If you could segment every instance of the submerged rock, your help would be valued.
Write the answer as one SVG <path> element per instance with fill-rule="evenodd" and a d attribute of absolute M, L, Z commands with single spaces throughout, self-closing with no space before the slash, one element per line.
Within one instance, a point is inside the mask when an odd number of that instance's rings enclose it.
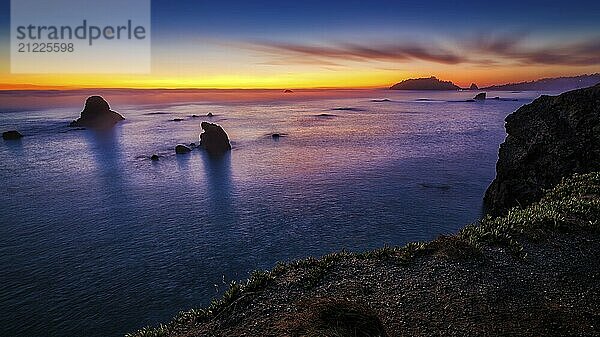
<path fill-rule="evenodd" d="M 520 108 L 506 118 L 507 139 L 500 147 L 496 170 L 496 177 L 486 192 L 484 202 L 488 211 L 493 214 L 500 214 L 514 206 L 526 206 L 540 199 L 544 191 L 559 183 L 563 177 L 578 173 L 586 173 L 600 170 L 600 85 L 564 93 L 558 96 L 542 96 L 531 103 Z"/>
<path fill-rule="evenodd" d="M 185 145 L 180 144 L 176 146 L 175 149 L 176 154 L 186 154 L 192 151 L 189 147 Z"/>
<path fill-rule="evenodd" d="M 206 116 L 209 117 L 214 117 L 214 114 L 211 112 L 209 112 L 209 114 L 208 112 Z"/>
<path fill-rule="evenodd" d="M 293 91 L 289 89 L 287 89 L 283 91 L 285 92 L 283 93 L 293 93 Z"/>
<path fill-rule="evenodd" d="M 485 93 L 480 93 L 476 95 L 473 99 L 476 100 L 485 100 L 486 98 L 486 93 L 484 92 Z"/>
<path fill-rule="evenodd" d="M 161 158 L 159 156 L 155 154 L 156 155 L 153 155 L 149 158 L 153 161 L 157 161 Z"/>
<path fill-rule="evenodd" d="M 227 134 L 220 125 L 212 123 L 206 122 L 202 122 L 201 126 L 204 131 L 200 136 L 200 144 L 208 153 L 213 154 L 221 154 L 231 150 L 231 145 Z"/>
<path fill-rule="evenodd" d="M 2 133 L 2 138 L 5 140 L 17 140 L 22 138 L 23 136 L 21 133 L 15 130 L 11 130 Z"/>
<path fill-rule="evenodd" d="M 78 119 L 70 123 L 70 127 L 83 127 L 101 129 L 107 129 L 112 127 L 125 118 L 111 109 L 108 103 L 102 96 L 92 96 L 87 98 L 84 109 L 81 113 L 81 117 Z"/>

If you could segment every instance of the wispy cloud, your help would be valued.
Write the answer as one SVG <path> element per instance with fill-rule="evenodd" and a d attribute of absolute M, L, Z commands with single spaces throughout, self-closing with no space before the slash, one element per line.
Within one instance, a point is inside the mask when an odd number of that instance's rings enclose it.
<path fill-rule="evenodd" d="M 483 35 L 468 40 L 439 43 L 398 42 L 392 43 L 349 43 L 309 44 L 263 41 L 257 41 L 245 45 L 245 47 L 272 57 L 273 61 L 267 63 L 274 64 L 312 64 L 326 66 L 336 66 L 349 61 L 358 62 L 373 62 L 402 63 L 412 61 L 423 61 L 447 65 L 468 64 L 483 66 L 492 66 L 498 64 L 537 65 L 554 65 L 579 66 L 600 65 L 600 37 L 576 42 L 537 46 L 532 46 L 525 32 L 518 33 L 499 35 Z"/>
<path fill-rule="evenodd" d="M 467 49 L 472 51 L 477 54 L 483 54 L 489 56 L 514 62 L 523 65 L 556 65 L 577 66 L 600 65 L 600 38 L 592 38 L 587 40 L 534 47 L 529 47 L 526 42 L 526 38 L 527 34 L 511 34 L 513 35 L 493 36 L 482 36 L 474 40 L 467 43 Z"/>
<path fill-rule="evenodd" d="M 464 58 L 451 51 L 435 46 L 428 46 L 407 43 L 401 44 L 390 44 L 372 45 L 352 43 L 343 43 L 323 45 L 315 45 L 274 42 L 262 42 L 255 42 L 245 46 L 251 49 L 261 52 L 279 59 L 283 58 L 289 61 L 297 61 L 303 63 L 325 64 L 336 63 L 342 61 L 347 61 L 364 62 L 369 61 L 402 62 L 417 59 L 433 62 L 447 64 L 456 64 L 465 62 Z"/>

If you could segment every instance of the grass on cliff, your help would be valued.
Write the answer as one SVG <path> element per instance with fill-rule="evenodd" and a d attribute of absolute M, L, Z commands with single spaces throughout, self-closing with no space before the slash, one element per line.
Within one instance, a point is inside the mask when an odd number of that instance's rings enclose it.
<path fill-rule="evenodd" d="M 433 255 L 456 259 L 477 257 L 484 247 L 499 247 L 509 250 L 518 258 L 526 258 L 522 244 L 523 240 L 541 240 L 551 233 L 600 232 L 600 172 L 581 175 L 576 175 L 564 180 L 552 190 L 548 191 L 542 200 L 524 209 L 513 208 L 504 216 L 495 218 L 488 216 L 476 223 L 465 227 L 457 235 L 441 237 L 428 243 L 410 243 L 402 247 L 388 247 L 361 253 L 353 253 L 345 251 L 326 255 L 319 259 L 313 257 L 289 263 L 279 263 L 270 271 L 255 271 L 246 282 L 232 282 L 222 298 L 213 300 L 208 307 L 181 312 L 169 323 L 154 327 L 147 327 L 125 336 L 129 337 L 157 337 L 187 331 L 196 325 L 226 314 L 239 303 L 251 299 L 253 295 L 263 291 L 279 277 L 291 272 L 298 272 L 302 275 L 299 285 L 307 290 L 318 285 L 333 266 L 342 260 L 387 260 L 400 264 L 413 263 L 419 256 Z"/>

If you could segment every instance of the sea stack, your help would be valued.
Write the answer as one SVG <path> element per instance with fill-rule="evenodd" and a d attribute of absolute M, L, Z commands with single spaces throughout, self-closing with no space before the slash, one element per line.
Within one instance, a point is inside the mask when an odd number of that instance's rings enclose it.
<path fill-rule="evenodd" d="M 547 189 L 554 187 L 564 177 L 570 176 L 575 173 L 588 173 L 600 170 L 600 103 L 600 84 L 593 87 L 571 91 L 557 96 L 542 96 L 531 103 L 522 107 L 507 117 L 505 126 L 507 134 L 505 142 L 500 146 L 499 157 L 496 167 L 496 177 L 486 192 L 484 202 L 488 212 L 495 215 L 504 213 L 510 208 L 516 206 L 526 206 L 539 200 Z"/>
<path fill-rule="evenodd" d="M 227 134 L 220 125 L 212 123 L 206 122 L 202 122 L 201 126 L 204 131 L 200 136 L 201 145 L 209 154 L 216 155 L 222 154 L 226 152 L 231 150 L 231 145 Z"/>
<path fill-rule="evenodd" d="M 80 118 L 70 123 L 70 127 L 82 127 L 98 129 L 107 129 L 111 128 L 124 119 L 120 114 L 110 109 L 108 102 L 102 96 L 92 96 L 87 98 L 84 109 L 81 113 Z"/>

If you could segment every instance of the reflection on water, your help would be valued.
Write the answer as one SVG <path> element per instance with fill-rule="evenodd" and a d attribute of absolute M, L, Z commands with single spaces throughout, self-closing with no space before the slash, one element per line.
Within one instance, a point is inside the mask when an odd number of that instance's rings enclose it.
<path fill-rule="evenodd" d="M 207 193 L 209 200 L 209 208 L 212 214 L 217 214 L 221 217 L 222 221 L 229 224 L 233 224 L 235 220 L 235 206 L 232 194 L 233 192 L 233 183 L 231 175 L 231 153 L 229 152 L 222 155 L 213 155 L 203 152 L 201 154 L 204 165 L 204 172 L 207 182 Z"/>
<path fill-rule="evenodd" d="M 515 97 L 522 101 L 487 101 L 481 104 L 457 102 L 471 97 L 470 93 L 414 93 L 379 91 L 355 91 L 307 99 L 299 93 L 278 101 L 271 91 L 269 99 L 245 104 L 228 102 L 236 96 L 229 91 L 227 100 L 214 104 L 203 100 L 196 104 L 181 104 L 182 98 L 196 97 L 194 93 L 174 93 L 171 104 L 166 93 L 155 106 L 152 95 L 106 93 L 112 107 L 127 117 L 127 121 L 109 133 L 69 130 L 66 126 L 80 110 L 83 98 L 70 91 L 64 101 L 77 103 L 67 109 L 3 113 L 0 118 L 0 128 L 17 128 L 28 136 L 20 142 L 0 142 L 0 293 L 2 334 L 9 336 L 117 336 L 142 326 L 166 321 L 182 309 L 206 305 L 224 280 L 244 279 L 253 268 L 272 268 L 277 261 L 322 255 L 338 249 L 362 250 L 432 238 L 442 233 L 449 233 L 480 216 L 482 195 L 493 177 L 497 149 L 504 137 L 503 119 L 534 94 L 488 93 L 492 96 Z M 234 150 L 221 158 L 211 158 L 198 148 L 187 155 L 174 155 L 175 144 L 197 142 L 202 118 L 211 111 L 214 121 L 221 124 L 234 142 Z M 17 104 L 23 97 L 0 93 L 0 100 Z M 153 153 L 162 155 L 157 163 L 148 159 Z M 335 116 L 316 117 L 335 108 Z M 57 94 L 50 99 L 51 103 L 63 99 Z M 273 140 L 272 132 L 286 134 Z M 436 102 L 416 101 L 423 96 Z M 385 103 L 371 100 L 389 97 Z"/>
<path fill-rule="evenodd" d="M 121 150 L 119 140 L 121 128 L 117 127 L 109 130 L 85 130 L 81 133 L 84 135 L 86 141 L 90 146 L 91 153 L 93 154 L 97 165 L 102 174 L 111 174 L 120 175 L 122 170 L 120 158 L 121 154 Z"/>

